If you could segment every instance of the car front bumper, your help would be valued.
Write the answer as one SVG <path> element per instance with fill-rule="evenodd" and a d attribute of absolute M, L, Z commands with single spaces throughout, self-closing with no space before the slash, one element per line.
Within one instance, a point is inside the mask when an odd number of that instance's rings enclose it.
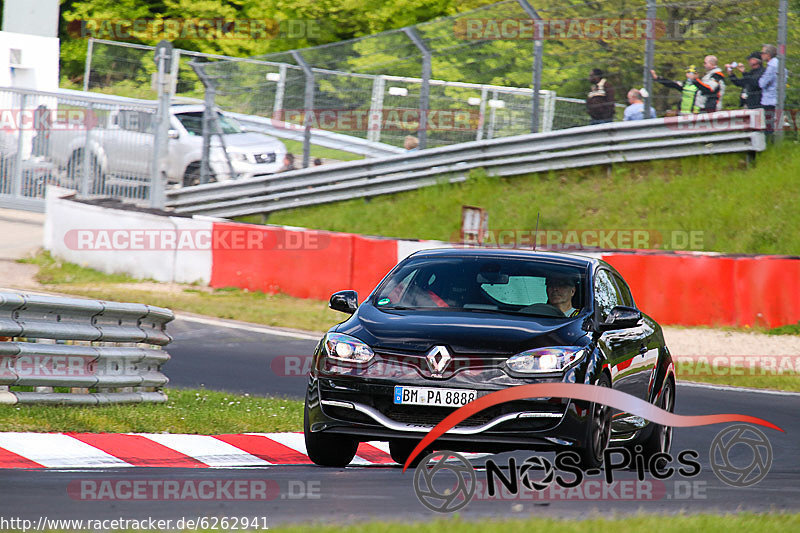
<path fill-rule="evenodd" d="M 454 377 L 437 383 L 422 379 L 401 381 L 312 374 L 308 381 L 307 400 L 310 431 L 351 435 L 361 441 L 376 440 L 411 439 L 419 440 L 457 408 L 393 404 L 395 385 L 455 388 L 478 390 L 479 397 L 512 386 L 547 381 L 561 382 L 562 378 L 519 379 L 502 386 L 476 386 L 472 379 Z M 490 407 L 460 422 L 437 440 L 437 445 L 456 451 L 502 451 L 508 449 L 548 450 L 570 448 L 583 445 L 586 437 L 590 411 L 588 403 L 558 398 L 537 398 L 508 402 Z"/>

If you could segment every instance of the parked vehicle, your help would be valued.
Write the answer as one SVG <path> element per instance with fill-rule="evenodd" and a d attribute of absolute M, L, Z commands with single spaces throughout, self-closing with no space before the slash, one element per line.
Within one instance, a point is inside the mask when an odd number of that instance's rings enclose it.
<path fill-rule="evenodd" d="M 636 308 L 629 286 L 615 269 L 599 259 L 561 254 L 511 250 L 447 249 L 417 252 L 398 264 L 359 306 L 355 291 L 342 291 L 331 296 L 330 307 L 353 315 L 327 332 L 315 350 L 306 393 L 304 427 L 306 448 L 313 463 L 340 467 L 352 461 L 359 441 L 388 440 L 392 458 L 403 464 L 428 431 L 456 409 L 484 395 L 518 385 L 546 382 L 580 383 L 617 389 L 672 411 L 675 403 L 675 371 L 659 324 Z M 671 429 L 623 412 L 615 414 L 606 405 L 560 398 L 539 398 L 502 403 L 467 418 L 434 442 L 438 450 L 499 452 L 517 449 L 577 451 L 584 469 L 600 466 L 609 440 L 631 447 L 642 444 L 644 456 L 670 451 Z"/>
<path fill-rule="evenodd" d="M 88 165 L 92 185 L 91 192 L 100 194 L 114 186 L 142 186 L 149 183 L 153 156 L 155 116 L 152 110 L 122 108 L 114 111 L 95 111 L 99 124 L 86 132 L 67 128 L 54 128 L 49 134 L 49 155 L 57 166 L 65 172 L 66 187 L 78 188 L 83 164 Z M 236 121 L 218 112 L 217 119 L 228 157 L 217 135 L 212 136 L 210 155 L 210 181 L 224 181 L 274 173 L 281 169 L 286 149 L 282 142 L 273 137 L 261 133 L 245 131 Z M 170 109 L 170 125 L 167 152 L 160 172 L 168 185 L 188 186 L 200 183 L 203 105 L 173 105 Z"/>

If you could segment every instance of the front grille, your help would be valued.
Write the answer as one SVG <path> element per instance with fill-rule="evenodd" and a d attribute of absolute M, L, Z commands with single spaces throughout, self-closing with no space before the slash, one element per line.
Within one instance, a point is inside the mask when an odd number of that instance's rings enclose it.
<path fill-rule="evenodd" d="M 382 412 L 386 416 L 397 422 L 413 424 L 436 425 L 456 409 L 444 408 L 416 406 L 393 406 Z M 473 427 L 485 424 L 495 418 L 485 413 L 478 413 L 458 423 L 457 427 Z"/>

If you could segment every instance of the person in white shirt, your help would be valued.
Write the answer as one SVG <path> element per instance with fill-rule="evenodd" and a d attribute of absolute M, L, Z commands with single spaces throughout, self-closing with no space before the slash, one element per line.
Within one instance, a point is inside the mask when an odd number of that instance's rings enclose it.
<path fill-rule="evenodd" d="M 645 119 L 644 114 L 645 106 L 643 102 L 641 91 L 632 88 L 627 94 L 627 98 L 630 105 L 627 106 L 624 112 L 624 121 L 641 120 Z M 656 114 L 655 110 L 651 105 L 650 110 L 650 118 L 656 118 Z"/>

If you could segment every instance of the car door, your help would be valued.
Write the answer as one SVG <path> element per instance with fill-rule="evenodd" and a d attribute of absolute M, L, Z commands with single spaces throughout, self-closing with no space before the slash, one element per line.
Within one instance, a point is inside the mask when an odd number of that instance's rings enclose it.
<path fill-rule="evenodd" d="M 128 179 L 145 178 L 149 176 L 153 150 L 154 135 L 151 130 L 152 117 L 150 113 L 137 110 L 120 110 L 118 118 L 119 131 L 117 130 L 113 144 L 115 147 L 113 156 L 117 162 L 115 166 L 118 173 Z"/>
<path fill-rule="evenodd" d="M 642 319 L 639 326 L 627 330 L 635 352 L 631 367 L 637 371 L 631 376 L 635 383 L 636 395 L 646 401 L 651 401 L 653 384 L 661 343 L 658 335 L 656 335 L 658 324 L 648 316 L 643 314 Z M 618 292 L 624 305 L 631 307 L 636 307 L 629 287 L 622 277 L 617 273 L 612 273 L 613 278 L 617 286 Z"/>
<path fill-rule="evenodd" d="M 600 349 L 605 353 L 609 366 L 613 388 L 644 400 L 647 388 L 641 384 L 647 370 L 641 366 L 642 357 L 639 353 L 641 344 L 642 328 L 638 326 L 634 328 L 608 331 L 602 334 L 599 340 Z M 627 305 L 616 282 L 614 273 L 607 269 L 601 268 L 595 271 L 594 284 L 594 303 L 598 311 L 600 321 L 604 321 L 615 306 Z M 647 423 L 639 417 L 614 410 L 612 428 L 617 432 L 626 432 L 638 430 Z"/>

